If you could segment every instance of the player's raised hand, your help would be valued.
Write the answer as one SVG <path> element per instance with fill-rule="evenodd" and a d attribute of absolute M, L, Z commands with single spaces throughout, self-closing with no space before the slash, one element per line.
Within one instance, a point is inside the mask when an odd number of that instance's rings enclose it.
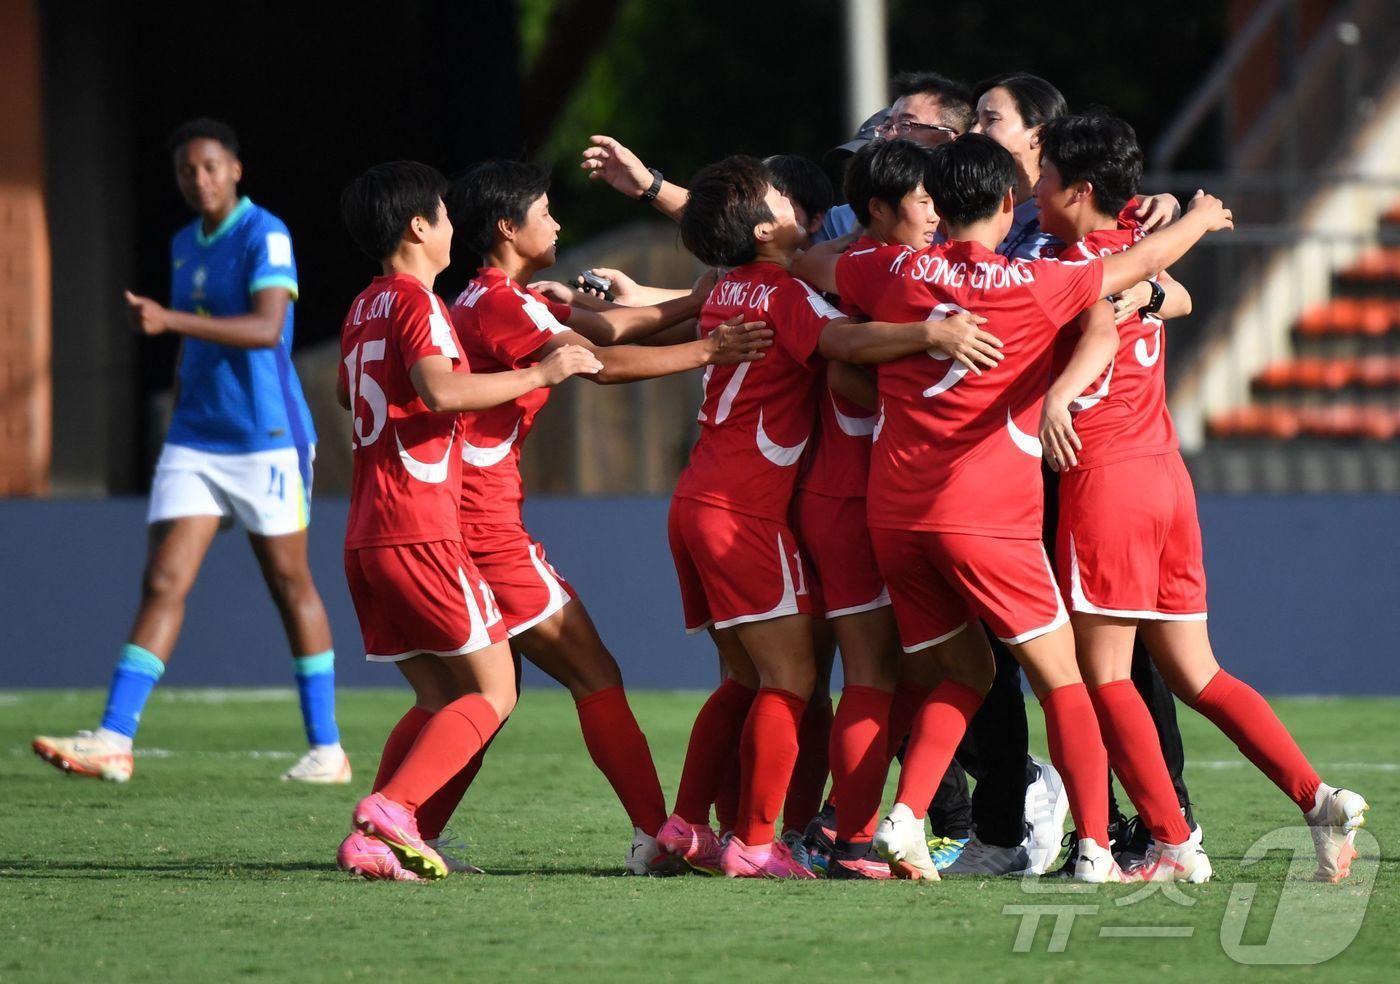
<path fill-rule="evenodd" d="M 1077 465 L 1077 453 L 1083 446 L 1073 427 L 1073 418 L 1067 403 L 1047 397 L 1043 403 L 1039 432 L 1043 455 L 1052 469 L 1059 472 Z"/>
<path fill-rule="evenodd" d="M 1120 325 L 1131 317 L 1140 309 L 1148 304 L 1151 300 L 1151 288 L 1148 280 L 1139 282 L 1111 299 L 1114 311 L 1115 324 Z"/>
<path fill-rule="evenodd" d="M 705 340 L 711 349 L 708 363 L 714 365 L 727 365 L 755 361 L 764 357 L 763 349 L 772 346 L 773 332 L 764 322 L 742 322 L 742 315 L 736 315 L 716 328 Z"/>
<path fill-rule="evenodd" d="M 986 322 L 985 318 L 964 311 L 960 311 L 944 319 L 927 323 L 933 338 L 930 348 L 954 359 L 965 366 L 976 375 L 981 375 L 983 369 L 994 368 L 1002 358 L 1002 343 L 1000 339 L 979 327 Z"/>
<path fill-rule="evenodd" d="M 1207 222 L 1209 231 L 1219 231 L 1233 229 L 1233 217 L 1231 211 L 1225 207 L 1221 200 L 1198 189 L 1188 206 L 1188 212 L 1194 214 L 1202 214 Z"/>
<path fill-rule="evenodd" d="M 1145 232 L 1152 232 L 1169 224 L 1181 216 L 1181 207 L 1179 202 L 1172 194 L 1163 194 L 1143 197 L 1133 215 L 1140 222 Z"/>
<path fill-rule="evenodd" d="M 550 280 L 532 281 L 527 287 L 557 302 L 564 304 L 572 304 L 574 300 L 574 292 L 569 286 L 557 281 Z"/>
<path fill-rule="evenodd" d="M 627 275 L 623 271 L 612 268 L 594 267 L 588 271 L 596 276 L 610 281 L 610 289 L 614 302 L 626 306 L 638 306 L 643 302 L 636 296 L 637 284 L 635 280 Z M 580 282 L 579 289 L 588 292 L 594 292 Z"/>
<path fill-rule="evenodd" d="M 546 386 L 554 386 L 575 375 L 592 375 L 600 372 L 604 366 L 589 349 L 578 345 L 563 345 L 549 353 L 539 364 Z"/>
<path fill-rule="evenodd" d="M 589 139 L 591 145 L 582 152 L 581 168 L 587 172 L 590 180 L 603 180 L 612 188 L 631 197 L 640 197 L 653 183 L 653 176 L 640 159 L 628 148 L 610 136 L 593 134 Z"/>
<path fill-rule="evenodd" d="M 162 334 L 168 329 L 167 313 L 164 307 L 152 299 L 137 295 L 128 290 L 123 293 L 128 306 L 128 316 L 132 329 L 139 334 L 150 336 Z"/>

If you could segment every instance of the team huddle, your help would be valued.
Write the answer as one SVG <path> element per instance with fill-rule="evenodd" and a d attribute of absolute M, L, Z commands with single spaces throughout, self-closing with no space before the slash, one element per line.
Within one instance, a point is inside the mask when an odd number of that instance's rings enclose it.
<path fill-rule="evenodd" d="M 1066 809 L 1074 824 L 1062 873 L 1082 881 L 1208 881 L 1212 865 L 1162 750 L 1157 704 L 1138 690 L 1135 647 L 1161 688 L 1210 719 L 1299 807 L 1314 835 L 1320 881 L 1347 878 L 1367 804 L 1358 793 L 1324 784 L 1264 699 L 1217 665 L 1206 632 L 1206 579 L 1194 496 L 1165 400 L 1165 322 L 1190 312 L 1190 292 L 1164 272 L 1206 235 L 1233 227 L 1229 209 L 1200 191 L 1182 211 L 1170 196 L 1141 196 L 1142 156 L 1131 126 L 1110 116 L 1070 116 L 1053 85 L 1029 75 L 999 76 L 971 89 L 928 72 L 896 79 L 899 98 L 846 145 L 845 206 L 832 208 L 822 169 L 798 157 L 726 157 L 678 187 L 611 138 L 595 136 L 583 169 L 678 220 L 682 243 L 709 271 L 688 291 L 639 286 L 619 271 L 593 271 L 578 286 L 536 279 L 554 263 L 557 232 L 544 168 L 505 160 L 480 163 L 450 182 L 427 165 L 401 161 L 371 167 L 344 191 L 340 209 L 351 238 L 383 271 L 352 303 L 343 325 L 337 397 L 352 418 L 353 476 L 344 568 L 369 660 L 396 663 L 415 699 L 387 737 L 371 793 L 356 805 L 338 863 L 367 878 L 418 881 L 474 869 L 444 832 L 518 699 L 518 659 L 527 659 L 571 691 L 587 749 L 632 822 L 627 872 L 771 878 L 938 879 L 943 875 L 1046 873 L 1058 856 Z M 670 810 L 618 669 L 578 596 L 522 522 L 521 451 L 554 386 L 571 377 L 619 383 L 703 369 L 698 438 L 672 498 L 668 531 L 687 631 L 712 636 L 722 678 L 697 715 Z M 1035 763 L 1013 739 L 996 765 L 976 721 L 1007 696 L 1019 706 L 1022 671 L 1044 713 L 1051 762 Z M 978 778 L 972 816 L 1004 787 L 1012 834 L 942 830 L 935 815 L 966 769 Z M 1145 847 L 1133 855 L 1110 829 L 1110 770 L 1138 811 Z M 433 292 L 454 251 L 482 257 L 477 275 L 451 305 Z M 39 738 L 35 750 L 70 769 L 83 749 Z M 845 684 L 834 712 L 825 690 L 833 651 L 840 653 Z M 1046 820 L 1032 819 L 1030 788 L 1050 789 Z M 894 804 L 881 803 L 890 768 L 899 768 Z"/>

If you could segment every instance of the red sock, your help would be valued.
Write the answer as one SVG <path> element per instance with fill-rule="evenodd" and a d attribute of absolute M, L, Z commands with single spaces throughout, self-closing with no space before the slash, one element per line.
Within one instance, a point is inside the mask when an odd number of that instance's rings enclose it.
<path fill-rule="evenodd" d="M 732 831 L 737 823 L 739 810 L 741 765 L 738 744 L 736 740 L 725 761 L 714 803 L 715 817 L 721 835 Z"/>
<path fill-rule="evenodd" d="M 391 778 L 380 791 L 385 797 L 414 811 L 462 769 L 490 739 L 501 724 L 495 710 L 481 694 L 472 693 L 457 699 L 432 716 L 422 730 L 409 752 Z"/>
<path fill-rule="evenodd" d="M 595 764 L 608 780 L 634 826 L 653 836 L 666 821 L 665 802 L 647 741 L 634 716 L 622 686 L 615 686 L 592 694 L 577 702 L 577 710 L 585 743 Z"/>
<path fill-rule="evenodd" d="M 829 746 L 833 720 L 831 700 L 828 695 L 820 695 L 808 702 L 799 726 L 798 742 L 799 750 L 783 807 L 784 830 L 804 831 L 807 824 L 820 810 L 829 772 Z"/>
<path fill-rule="evenodd" d="M 722 781 L 724 765 L 738 741 L 756 691 L 726 678 L 702 707 L 692 729 L 675 804 L 674 812 L 689 823 L 704 824 L 709 822 L 710 809 Z"/>
<path fill-rule="evenodd" d="M 735 833 L 739 840 L 750 846 L 770 843 L 774 838 L 776 821 L 797 760 L 799 726 L 808 701 L 793 693 L 775 688 L 760 688 L 744 723 L 741 746 L 741 788 L 740 811 Z"/>
<path fill-rule="evenodd" d="M 432 717 L 432 713 L 413 705 L 396 724 L 387 737 L 371 792 L 379 792 L 388 781 L 408 753 L 421 730 Z"/>
<path fill-rule="evenodd" d="M 839 794 L 836 817 L 837 838 L 846 841 L 863 841 L 873 838 L 889 763 L 886 734 L 894 695 L 876 688 L 847 685 L 843 690 L 832 728 L 830 747 L 830 757 L 834 794 Z"/>
<path fill-rule="evenodd" d="M 426 840 L 437 839 L 480 771 L 494 738 L 501 732 L 499 728 L 469 762 L 440 789 L 426 800 L 416 811 L 420 834 Z"/>
<path fill-rule="evenodd" d="M 973 717 L 983 701 L 983 695 L 966 686 L 946 679 L 930 692 L 915 716 L 900 776 L 896 800 L 909 808 L 917 818 L 922 819 Z"/>
<path fill-rule="evenodd" d="M 1190 837 L 1190 830 L 1181 812 L 1151 714 L 1131 680 L 1125 679 L 1108 683 L 1091 690 L 1090 695 L 1111 766 L 1154 837 L 1160 844 L 1180 844 Z"/>
<path fill-rule="evenodd" d="M 1304 811 L 1313 810 L 1320 778 L 1269 704 L 1253 688 L 1221 669 L 1208 683 L 1190 704 L 1206 717 L 1234 742 L 1245 756 Z"/>
<path fill-rule="evenodd" d="M 887 760 L 894 760 L 911 729 L 915 718 L 932 689 L 916 681 L 901 678 L 896 685 L 889 713 L 887 755 Z"/>
<path fill-rule="evenodd" d="M 1107 830 L 1108 796 L 1108 762 L 1094 709 L 1085 685 L 1081 682 L 1054 688 L 1041 701 L 1046 721 L 1049 750 L 1052 763 L 1062 775 L 1079 839 L 1091 838 L 1105 848 L 1109 846 Z M 1176 809 L 1174 794 L 1171 802 Z M 1157 741 L 1154 730 L 1152 741 Z"/>

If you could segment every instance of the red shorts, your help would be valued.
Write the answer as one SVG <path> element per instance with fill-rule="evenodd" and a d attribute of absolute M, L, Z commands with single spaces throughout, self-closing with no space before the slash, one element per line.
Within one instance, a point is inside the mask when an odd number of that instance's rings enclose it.
<path fill-rule="evenodd" d="M 672 499 L 668 532 L 682 597 L 686 629 L 693 634 L 712 625 L 717 629 L 794 614 L 810 614 L 812 607 L 807 585 L 808 573 L 792 529 L 782 522 L 756 517 L 686 498 Z"/>
<path fill-rule="evenodd" d="M 1083 470 L 1070 469 L 1060 480 L 1057 559 L 1062 591 L 1073 611 L 1126 618 L 1166 620 L 1204 620 L 1207 612 L 1202 541 L 1192 483 L 1179 452 L 1135 458 Z"/>
<path fill-rule="evenodd" d="M 799 490 L 792 500 L 790 519 L 802 553 L 810 562 L 814 575 L 810 586 L 814 609 L 828 619 L 863 612 L 890 605 L 890 598 L 876 561 L 866 517 L 865 497 L 836 497 Z"/>
<path fill-rule="evenodd" d="M 560 610 L 576 597 L 576 593 L 546 559 L 543 545 L 533 540 L 521 524 L 489 523 L 485 524 L 463 524 L 462 529 L 466 547 L 473 561 L 493 590 L 509 637 L 513 637 L 534 627 Z"/>
<path fill-rule="evenodd" d="M 871 529 L 874 548 L 889 589 L 904 651 L 915 652 L 946 641 L 976 619 L 983 619 L 996 636 L 1008 644 L 1024 643 L 1059 628 L 1068 620 L 1044 547 L 1040 539 L 1010 539 L 979 534 Z"/>
<path fill-rule="evenodd" d="M 449 656 L 473 652 L 507 639 L 491 590 L 459 541 L 434 541 L 345 550 L 345 568 L 349 590 L 360 624 L 367 660 L 392 663 L 421 653 Z"/>

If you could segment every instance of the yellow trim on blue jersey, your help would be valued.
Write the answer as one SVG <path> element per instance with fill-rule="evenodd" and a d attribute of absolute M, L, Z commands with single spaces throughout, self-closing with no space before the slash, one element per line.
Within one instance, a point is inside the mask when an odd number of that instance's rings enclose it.
<path fill-rule="evenodd" d="M 271 275 L 254 280 L 249 284 L 248 291 L 251 296 L 262 290 L 277 287 L 287 289 L 291 295 L 291 300 L 296 301 L 299 297 L 299 288 L 297 282 L 294 278 L 283 275 Z"/>

